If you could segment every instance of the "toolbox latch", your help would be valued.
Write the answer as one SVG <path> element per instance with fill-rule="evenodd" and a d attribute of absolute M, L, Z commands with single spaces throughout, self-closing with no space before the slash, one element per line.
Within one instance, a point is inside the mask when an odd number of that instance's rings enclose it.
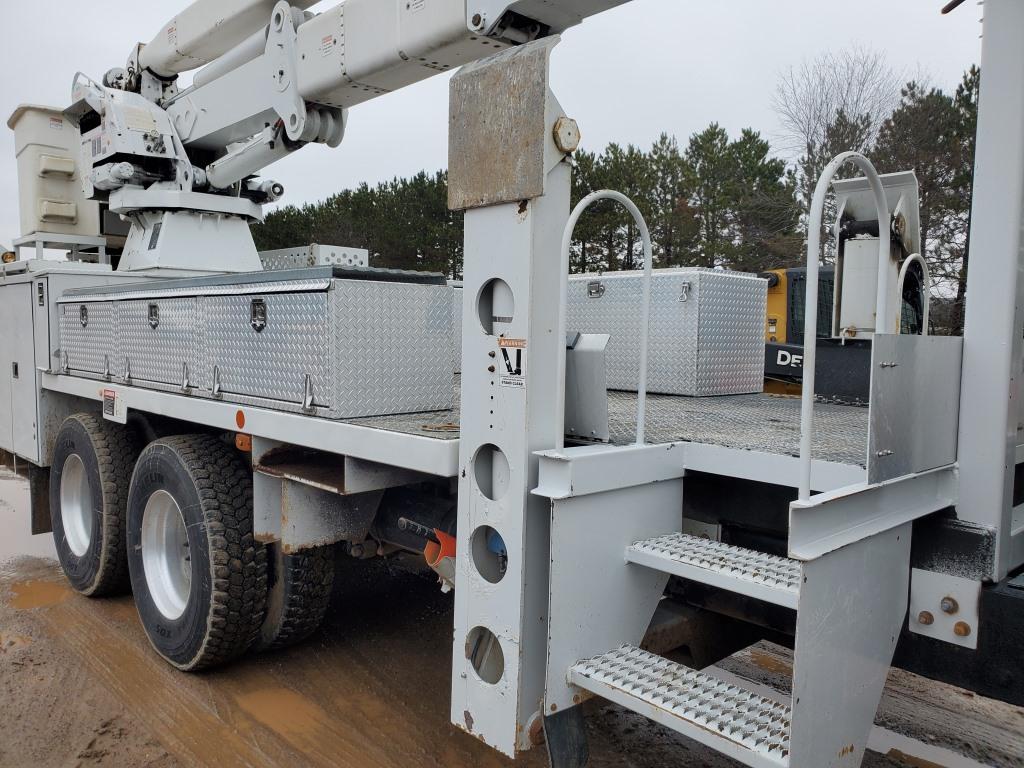
<path fill-rule="evenodd" d="M 267 310 L 264 298 L 256 298 L 251 300 L 250 323 L 251 327 L 259 334 L 267 325 Z"/>
<path fill-rule="evenodd" d="M 588 283 L 588 298 L 601 298 L 605 293 L 605 285 L 599 281 L 592 281 Z"/>

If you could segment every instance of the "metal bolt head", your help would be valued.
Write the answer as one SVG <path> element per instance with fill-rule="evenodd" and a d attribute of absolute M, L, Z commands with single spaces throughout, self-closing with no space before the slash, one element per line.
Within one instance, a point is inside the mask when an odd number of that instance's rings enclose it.
<path fill-rule="evenodd" d="M 917 617 L 918 623 L 927 626 L 933 624 L 934 620 L 933 616 L 930 612 L 926 611 L 921 611 Z"/>
<path fill-rule="evenodd" d="M 947 596 L 940 601 L 940 607 L 943 612 L 950 615 L 958 613 L 959 605 L 955 598 Z"/>
<path fill-rule="evenodd" d="M 965 621 L 958 621 L 954 626 L 954 634 L 958 637 L 968 637 L 971 633 L 971 627 Z"/>
<path fill-rule="evenodd" d="M 483 20 L 481 14 L 477 13 L 472 18 L 472 24 L 474 28 L 478 28 L 482 26 Z"/>
<path fill-rule="evenodd" d="M 560 151 L 566 154 L 574 152 L 579 146 L 581 137 L 579 128 L 577 122 L 570 118 L 563 116 L 556 121 L 553 131 L 555 144 Z"/>

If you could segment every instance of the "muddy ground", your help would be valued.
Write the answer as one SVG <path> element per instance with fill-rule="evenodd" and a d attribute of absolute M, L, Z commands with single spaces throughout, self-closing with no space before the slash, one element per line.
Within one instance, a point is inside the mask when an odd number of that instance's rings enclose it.
<path fill-rule="evenodd" d="M 351 766 L 508 767 L 514 764 L 451 726 L 448 719 L 452 599 L 438 591 L 432 575 L 395 563 L 346 561 L 339 574 L 330 612 L 322 630 L 302 646 L 280 653 L 248 657 L 226 669 L 198 675 L 181 674 L 163 663 L 151 649 L 139 625 L 130 596 L 89 601 L 69 590 L 52 560 L 23 554 L 46 555 L 47 536 L 26 540 L 27 496 L 20 480 L 0 477 L 0 587 L 0 767 L 142 766 L 146 768 L 176 768 L 188 766 Z M 710 752 L 647 720 L 597 700 L 586 704 L 593 766 L 732 768 L 738 764 Z M 941 765 L 902 757 L 900 750 L 888 750 L 890 757 L 870 751 L 864 764 L 868 768 Z M 546 766 L 542 749 L 514 763 L 518 766 Z M 1024 710 L 1006 715 L 1024 731 Z"/>

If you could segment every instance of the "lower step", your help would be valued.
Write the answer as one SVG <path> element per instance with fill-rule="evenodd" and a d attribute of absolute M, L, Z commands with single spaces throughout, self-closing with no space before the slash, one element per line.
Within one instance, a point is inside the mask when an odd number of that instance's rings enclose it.
<path fill-rule="evenodd" d="M 790 708 L 703 673 L 629 645 L 625 645 L 602 655 L 578 662 L 570 668 L 568 678 L 570 683 L 647 717 L 747 765 L 757 768 L 789 768 Z"/>

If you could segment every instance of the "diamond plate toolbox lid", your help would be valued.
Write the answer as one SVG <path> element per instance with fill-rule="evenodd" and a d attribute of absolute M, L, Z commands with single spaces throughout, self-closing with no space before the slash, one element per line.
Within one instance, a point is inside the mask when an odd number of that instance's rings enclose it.
<path fill-rule="evenodd" d="M 453 400 L 453 290 L 441 275 L 390 270 L 327 268 L 156 281 L 113 288 L 69 292 L 62 299 L 69 352 L 83 362 L 68 369 L 76 375 L 112 375 L 136 386 L 179 391 L 184 394 L 337 419 L 449 409 Z M 85 337 L 71 320 L 82 309 L 109 320 L 95 326 L 100 338 Z"/>
<path fill-rule="evenodd" d="M 767 280 L 754 275 L 706 268 L 673 268 L 653 271 L 651 297 L 648 386 L 651 393 L 698 396 L 756 393 L 762 391 L 764 374 L 764 331 L 767 301 Z M 607 350 L 608 388 L 615 390 L 635 391 L 638 385 L 641 299 L 644 279 L 642 271 L 573 275 L 569 279 L 568 328 L 569 332 L 610 334 Z"/>

